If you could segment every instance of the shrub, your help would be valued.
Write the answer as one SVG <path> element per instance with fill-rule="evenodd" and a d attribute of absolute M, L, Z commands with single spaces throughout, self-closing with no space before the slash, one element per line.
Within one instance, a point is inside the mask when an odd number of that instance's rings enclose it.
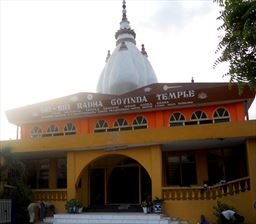
<path fill-rule="evenodd" d="M 220 216 L 221 212 L 227 210 L 231 210 L 235 211 L 237 210 L 233 207 L 220 201 L 217 201 L 217 205 L 213 206 L 214 212 L 212 213 L 216 216 L 217 220 L 217 223 L 220 224 L 221 224 L 221 220 Z"/>

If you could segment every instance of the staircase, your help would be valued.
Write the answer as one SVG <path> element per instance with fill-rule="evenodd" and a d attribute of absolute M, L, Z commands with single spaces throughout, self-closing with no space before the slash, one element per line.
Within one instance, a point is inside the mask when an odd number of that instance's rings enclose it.
<path fill-rule="evenodd" d="M 92 205 L 88 207 L 83 211 L 86 212 L 90 212 L 88 213 L 97 212 L 110 212 L 115 213 L 126 212 L 124 213 L 129 212 L 138 213 L 143 211 L 141 206 L 137 204 L 109 204 L 107 205 Z"/>
<path fill-rule="evenodd" d="M 64 224 L 62 223 L 69 224 L 99 224 L 97 223 L 104 224 L 179 224 L 182 222 L 178 221 L 172 221 L 170 217 L 165 216 L 161 214 L 153 214 L 135 213 L 129 212 L 131 213 L 122 213 L 124 212 L 116 213 L 104 213 L 98 212 L 96 213 L 91 213 L 69 214 L 56 214 L 54 215 L 53 224 Z"/>

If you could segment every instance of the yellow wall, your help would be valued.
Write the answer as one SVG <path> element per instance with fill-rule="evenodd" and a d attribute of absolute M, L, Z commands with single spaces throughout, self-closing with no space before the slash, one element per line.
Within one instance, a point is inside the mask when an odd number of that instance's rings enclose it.
<path fill-rule="evenodd" d="M 256 199 L 256 193 L 255 189 L 256 183 L 256 169 L 255 165 L 256 157 L 256 121 L 243 121 L 241 122 L 235 122 L 205 125 L 200 125 L 171 128 L 162 128 L 139 130 L 131 132 L 127 131 L 122 132 L 102 133 L 82 135 L 53 137 L 38 139 L 27 139 L 12 141 L 1 141 L 1 147 L 11 146 L 17 153 L 29 152 L 42 153 L 42 151 L 49 152 L 53 150 L 59 152 L 67 151 L 67 176 L 68 184 L 67 189 L 68 199 L 74 197 L 80 197 L 84 192 L 77 191 L 76 185 L 85 168 L 93 161 L 103 156 L 112 155 L 122 155 L 127 156 L 135 160 L 145 168 L 150 176 L 152 181 L 152 197 L 156 196 L 161 197 L 162 191 L 162 154 L 160 144 L 167 142 L 176 141 L 194 140 L 223 138 L 242 137 L 248 138 L 247 142 L 248 164 L 248 168 L 251 181 L 251 191 L 242 193 L 238 195 L 220 198 L 225 202 L 237 208 L 246 218 L 248 224 L 256 224 L 251 221 L 256 217 L 255 210 L 252 206 Z M 188 201 L 176 200 L 174 201 L 166 201 L 165 209 L 168 214 L 172 216 L 179 217 L 195 222 L 197 222 L 201 213 L 203 213 L 208 217 L 210 221 L 214 221 L 213 211 L 212 206 L 217 202 L 214 200 L 200 200 Z M 203 151 L 197 153 L 196 159 L 200 166 L 198 171 L 199 183 L 203 181 L 207 175 L 203 168 L 206 166 L 203 156 Z M 54 202 L 57 212 L 64 211 L 64 202 Z M 88 198 L 88 194 L 85 193 L 82 197 Z M 54 162 L 50 165 L 54 169 L 55 165 Z M 51 187 L 55 183 L 51 180 Z M 104 149 L 112 149 L 110 150 L 102 150 Z"/>
<path fill-rule="evenodd" d="M 66 212 L 65 207 L 66 201 L 46 201 L 49 203 L 54 205 L 55 207 L 55 213 L 64 213 Z"/>
<path fill-rule="evenodd" d="M 227 197 L 223 197 L 216 200 L 173 200 L 165 201 L 164 206 L 165 212 L 172 217 L 183 218 L 181 219 L 189 221 L 193 223 L 198 223 L 200 220 L 200 214 L 204 214 L 207 219 L 211 223 L 216 223 L 216 218 L 213 214 L 214 211 L 213 206 L 217 204 L 217 200 L 229 205 L 233 207 L 244 216 L 247 224 L 255 224 L 252 217 L 251 196 L 251 190 L 250 192 L 246 192 L 236 195 Z"/>
<path fill-rule="evenodd" d="M 151 178 L 152 182 L 152 197 L 161 197 L 162 193 L 161 189 L 162 185 L 162 153 L 161 146 L 148 146 L 150 147 L 145 147 L 129 149 L 123 149 L 112 151 L 100 150 L 96 150 L 84 151 L 73 153 L 75 152 L 69 152 L 67 155 L 67 165 L 68 169 L 67 178 L 68 185 L 67 190 L 68 199 L 79 196 L 77 195 L 82 193 L 81 192 L 77 192 L 76 187 L 84 169 L 92 162 L 96 159 L 102 158 L 103 156 L 114 155 L 123 155 L 131 158 L 135 160 L 143 166 L 146 170 Z"/>
<path fill-rule="evenodd" d="M 133 131 L 111 132 L 106 133 L 84 134 L 69 136 L 47 137 L 44 138 L 1 141 L 0 148 L 9 146 L 13 148 L 15 152 L 42 152 L 40 151 L 50 152 L 54 150 L 55 152 L 62 151 L 76 151 L 88 149 L 97 149 L 109 147 L 115 147 L 116 144 L 119 147 L 131 147 L 143 145 L 152 145 L 175 141 L 198 140 L 239 137 L 243 137 L 247 138 L 256 136 L 256 120 L 249 120 L 251 121 L 230 122 L 214 124 L 197 125 L 189 126 L 184 126 L 172 128 L 159 128 L 139 130 Z"/>

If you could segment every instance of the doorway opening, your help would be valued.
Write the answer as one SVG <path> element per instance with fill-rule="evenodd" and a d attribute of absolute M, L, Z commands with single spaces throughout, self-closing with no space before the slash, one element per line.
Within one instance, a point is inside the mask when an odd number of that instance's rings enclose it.
<path fill-rule="evenodd" d="M 89 177 L 89 201 L 90 207 L 95 208 L 106 208 L 106 206 L 113 208 L 118 208 L 120 207 L 125 208 L 125 204 L 127 208 L 137 205 L 138 207 L 142 201 L 148 199 L 151 195 L 152 190 L 150 177 L 145 169 L 136 161 L 128 157 L 119 155 L 112 155 L 110 156 L 103 157 L 91 163 L 88 169 Z"/>

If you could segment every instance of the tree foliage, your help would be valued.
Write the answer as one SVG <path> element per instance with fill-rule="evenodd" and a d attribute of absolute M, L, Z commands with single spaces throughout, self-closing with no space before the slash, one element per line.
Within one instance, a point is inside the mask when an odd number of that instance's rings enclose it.
<path fill-rule="evenodd" d="M 15 183 L 22 181 L 25 176 L 25 167 L 23 163 L 19 160 L 16 157 L 12 152 L 11 148 L 7 147 L 5 148 L 3 148 L 0 152 L 0 158 L 3 158 L 3 162 L 4 163 L 0 164 L 0 175 L 5 177 L 1 180 L 11 185 L 15 185 Z"/>
<path fill-rule="evenodd" d="M 9 147 L 7 147 L 0 150 L 0 158 L 2 158 L 2 163 L 0 163 L 0 171 L 1 181 L 5 184 L 9 186 L 10 186 L 10 188 L 8 192 L 0 192 L 0 193 L 5 194 L 7 195 L 5 196 L 17 197 L 18 199 L 25 200 L 31 200 L 33 195 L 31 189 L 27 186 L 25 182 L 26 174 L 25 166 L 23 162 L 19 160 Z"/>
<path fill-rule="evenodd" d="M 22 223 L 21 218 L 22 216 L 28 218 L 23 213 L 27 214 L 27 207 L 29 203 L 33 200 L 33 193 L 31 189 L 27 186 L 25 181 L 26 175 L 26 171 L 24 163 L 20 160 L 17 157 L 12 151 L 12 149 L 8 147 L 4 148 L 1 148 L 0 153 L 0 182 L 4 188 L 0 189 L 0 198 L 11 198 L 15 199 L 16 205 L 16 211 L 17 219 L 19 216 L 19 223 Z"/>
<path fill-rule="evenodd" d="M 225 76 L 230 76 L 230 82 L 236 82 L 241 83 L 248 82 L 250 86 L 256 89 L 256 0 L 215 0 L 222 8 L 218 20 L 223 21 L 223 24 L 218 28 L 220 31 L 224 31 L 224 35 L 222 36 L 217 48 L 217 53 L 220 53 L 220 55 L 214 63 L 214 67 L 223 62 L 229 62 L 229 69 Z"/>

